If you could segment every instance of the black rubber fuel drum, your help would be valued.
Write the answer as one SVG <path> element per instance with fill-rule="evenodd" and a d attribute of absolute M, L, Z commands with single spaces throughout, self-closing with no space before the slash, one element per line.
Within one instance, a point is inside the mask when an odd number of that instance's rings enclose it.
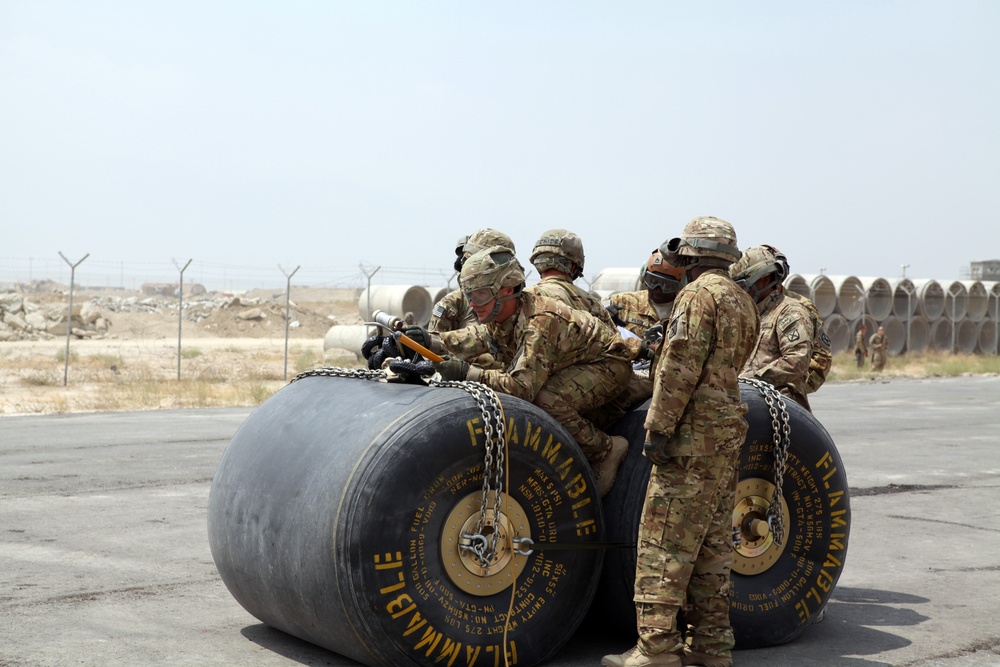
<path fill-rule="evenodd" d="M 586 459 L 560 425 L 530 404 L 501 394 L 508 434 L 511 488 L 496 528 L 501 546 L 528 536 L 537 548 L 527 557 L 501 547 L 488 567 L 480 567 L 461 545 L 476 530 L 482 498 L 485 441 L 481 408 L 466 391 L 335 377 L 308 377 L 285 386 L 250 415 L 225 451 L 210 489 L 208 528 L 211 550 L 220 575 L 234 597 L 251 614 L 268 625 L 369 665 L 504 664 L 505 649 L 514 665 L 533 666 L 553 656 L 579 626 L 595 593 L 604 552 L 598 549 L 544 551 L 544 543 L 592 543 L 604 540 L 601 503 Z M 513 586 L 516 591 L 506 645 L 503 633 Z"/>
<path fill-rule="evenodd" d="M 750 428 L 741 451 L 737 502 L 733 514 L 734 525 L 741 533 L 732 575 L 734 587 L 730 615 L 738 648 L 764 647 L 789 642 L 806 629 L 826 605 L 841 574 L 846 558 L 851 517 L 847 478 L 841 458 L 829 434 L 816 418 L 791 400 L 786 401 L 790 427 L 790 446 L 782 486 L 785 534 L 782 546 L 776 544 L 770 531 L 763 535 L 754 531 L 766 517 L 774 487 L 775 475 L 772 420 L 766 401 L 756 388 L 741 383 L 741 396 L 750 408 L 746 416 Z M 630 439 L 631 448 L 611 492 L 604 500 L 607 519 L 607 541 L 636 543 L 641 511 L 651 466 L 641 453 L 647 402 L 624 417 L 613 431 Z M 593 622 L 630 638 L 636 635 L 633 595 L 636 555 L 633 549 L 621 549 L 608 552 L 591 616 Z"/>

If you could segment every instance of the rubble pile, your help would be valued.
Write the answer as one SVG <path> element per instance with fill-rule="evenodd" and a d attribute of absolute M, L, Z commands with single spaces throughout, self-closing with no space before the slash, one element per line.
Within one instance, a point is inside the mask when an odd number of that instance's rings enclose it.
<path fill-rule="evenodd" d="M 110 321 L 105 315 L 100 306 L 93 302 L 85 302 L 73 305 L 72 315 L 67 323 L 67 305 L 50 305 L 34 303 L 18 293 L 2 293 L 0 297 L 0 341 L 11 340 L 30 340 L 62 336 L 66 336 L 68 325 L 70 333 L 78 338 L 101 337 L 109 331 Z"/>

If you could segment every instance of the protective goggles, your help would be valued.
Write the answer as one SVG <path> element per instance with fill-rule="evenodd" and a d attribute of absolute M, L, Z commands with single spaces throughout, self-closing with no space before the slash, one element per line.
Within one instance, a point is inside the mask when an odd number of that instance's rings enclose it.
<path fill-rule="evenodd" d="M 466 299 L 473 305 L 478 306 L 482 306 L 486 305 L 497 298 L 497 291 L 493 288 L 480 288 L 482 289 L 470 290 L 463 290 L 463 293 Z"/>
<path fill-rule="evenodd" d="M 666 293 L 675 293 L 680 289 L 681 285 L 680 281 L 670 276 L 664 276 L 650 271 L 646 271 L 643 278 L 644 285 L 650 290 L 654 290 Z"/>

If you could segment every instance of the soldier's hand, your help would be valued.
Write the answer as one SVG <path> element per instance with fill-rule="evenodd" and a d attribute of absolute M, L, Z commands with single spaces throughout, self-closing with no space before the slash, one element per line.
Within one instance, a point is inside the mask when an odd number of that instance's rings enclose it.
<path fill-rule="evenodd" d="M 430 335 L 426 328 L 416 325 L 407 325 L 402 331 L 402 333 L 415 342 L 427 348 L 430 348 Z"/>
<path fill-rule="evenodd" d="M 648 432 L 647 439 L 644 443 L 643 448 L 643 455 L 655 465 L 664 465 L 669 462 L 670 458 L 667 451 L 667 437 L 661 434 Z"/>
<path fill-rule="evenodd" d="M 468 377 L 470 370 L 470 364 L 461 359 L 446 357 L 443 361 L 433 363 L 434 370 L 438 372 L 443 380 L 458 381 L 464 380 Z"/>
<path fill-rule="evenodd" d="M 650 346 L 655 348 L 663 339 L 663 328 L 662 324 L 656 324 L 647 329 L 644 334 L 644 339 Z"/>

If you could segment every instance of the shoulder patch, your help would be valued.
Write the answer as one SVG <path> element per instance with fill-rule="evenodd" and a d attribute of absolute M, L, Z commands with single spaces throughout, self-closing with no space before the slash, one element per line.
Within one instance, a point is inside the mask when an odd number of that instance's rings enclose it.
<path fill-rule="evenodd" d="M 792 329 L 787 335 L 787 339 L 791 342 L 797 342 L 800 338 L 798 329 Z"/>
<path fill-rule="evenodd" d="M 680 313 L 671 319 L 668 332 L 668 341 L 680 340 L 684 340 L 687 338 L 686 323 Z"/>
<path fill-rule="evenodd" d="M 434 307 L 432 312 L 434 317 L 440 318 L 444 315 L 445 311 L 445 307 L 442 303 L 437 303 Z"/>
<path fill-rule="evenodd" d="M 820 340 L 827 348 L 832 347 L 832 342 L 831 340 L 825 331 L 822 331 L 820 335 Z"/>

